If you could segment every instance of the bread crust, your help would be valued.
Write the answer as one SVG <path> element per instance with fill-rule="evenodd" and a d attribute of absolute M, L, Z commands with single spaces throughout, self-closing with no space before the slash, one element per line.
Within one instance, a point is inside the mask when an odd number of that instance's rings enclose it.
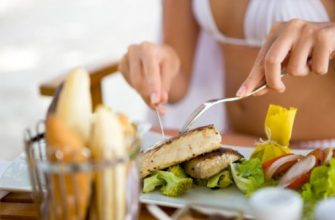
<path fill-rule="evenodd" d="M 213 125 L 208 125 L 191 130 L 179 136 L 167 140 L 156 147 L 144 153 L 140 157 L 140 173 L 141 179 L 148 175 L 152 172 L 157 170 L 164 169 L 169 167 L 186 161 L 203 154 L 209 152 L 213 151 L 221 147 L 221 136 L 219 132 L 215 129 Z"/>

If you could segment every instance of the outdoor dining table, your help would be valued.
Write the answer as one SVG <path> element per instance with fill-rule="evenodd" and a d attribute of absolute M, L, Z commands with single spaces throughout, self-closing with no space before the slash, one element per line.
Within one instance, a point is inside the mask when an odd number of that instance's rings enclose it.
<path fill-rule="evenodd" d="M 35 204 L 34 204 L 30 193 L 24 192 L 10 192 L 9 194 L 0 200 L 0 219 L 37 219 L 38 214 L 37 213 Z M 245 146 L 253 146 L 257 140 L 256 138 L 235 134 L 226 133 L 222 135 L 222 143 L 226 145 Z M 145 204 L 141 204 L 139 219 L 143 220 L 150 219 L 155 219 L 146 208 Z M 167 135 L 173 136 L 178 134 L 178 131 L 174 129 L 170 129 L 165 131 Z M 171 215 L 176 209 L 164 207 L 163 209 L 167 214 Z M 152 131 L 157 132 L 161 131 L 157 128 L 153 128 Z"/>

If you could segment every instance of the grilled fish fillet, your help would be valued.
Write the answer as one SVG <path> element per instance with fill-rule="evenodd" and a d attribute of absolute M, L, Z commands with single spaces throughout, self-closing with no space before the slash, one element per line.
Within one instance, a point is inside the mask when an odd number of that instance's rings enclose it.
<path fill-rule="evenodd" d="M 141 179 L 148 175 L 152 172 L 158 170 L 164 169 L 191 159 L 205 153 L 210 152 L 217 149 L 221 147 L 221 136 L 219 132 L 215 129 L 213 125 L 207 125 L 209 126 L 200 127 L 189 131 L 177 137 L 172 138 L 168 140 L 156 147 L 146 152 L 141 156 L 140 161 L 140 173 Z"/>
<path fill-rule="evenodd" d="M 243 158 L 243 156 L 236 151 L 232 149 L 226 148 L 221 148 L 219 149 L 214 151 L 197 157 L 191 160 L 186 162 L 184 167 L 187 174 L 195 178 L 198 178 L 203 179 L 211 177 L 217 174 L 227 167 L 233 162 Z"/>

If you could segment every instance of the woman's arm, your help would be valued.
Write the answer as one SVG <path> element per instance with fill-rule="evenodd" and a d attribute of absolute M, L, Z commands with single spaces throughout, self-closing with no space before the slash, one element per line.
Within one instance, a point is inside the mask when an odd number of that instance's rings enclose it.
<path fill-rule="evenodd" d="M 181 66 L 180 67 L 180 73 L 176 76 L 171 84 L 172 88 L 169 93 L 169 102 L 173 103 L 178 101 L 186 95 L 188 90 L 192 72 L 193 63 L 196 47 L 198 36 L 199 28 L 193 15 L 192 8 L 192 0 L 165 0 L 163 4 L 163 42 L 168 45 L 174 48 L 180 59 Z"/>
<path fill-rule="evenodd" d="M 244 96 L 248 94 L 265 80 L 269 88 L 279 92 L 285 92 L 285 86 L 282 81 L 280 75 L 283 70 L 288 74 L 294 76 L 305 76 L 311 73 L 322 75 L 328 73 L 329 60 L 333 58 L 335 54 L 335 23 L 329 22 L 324 23 L 316 22 L 309 22 L 295 19 L 288 22 L 282 22 L 274 25 L 265 43 L 261 49 L 257 57 L 254 65 L 249 75 L 240 88 L 237 93 L 238 96 Z M 264 94 L 269 90 L 266 90 L 259 93 L 259 95 Z"/>
<path fill-rule="evenodd" d="M 146 103 L 152 108 L 159 107 L 162 114 L 164 110 L 163 104 L 168 101 L 172 103 L 176 102 L 183 98 L 187 93 L 191 76 L 193 63 L 194 54 L 197 42 L 198 32 L 198 27 L 192 12 L 192 0 L 167 0 L 163 2 L 163 45 L 146 42 L 139 44 L 130 46 L 126 54 L 124 55 L 120 65 L 120 70 L 128 83 L 138 91 Z"/>

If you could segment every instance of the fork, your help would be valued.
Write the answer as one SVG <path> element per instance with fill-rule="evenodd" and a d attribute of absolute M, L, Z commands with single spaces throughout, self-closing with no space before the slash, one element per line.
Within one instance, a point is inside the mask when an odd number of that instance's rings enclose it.
<path fill-rule="evenodd" d="M 198 118 L 206 111 L 212 107 L 218 104 L 223 103 L 238 101 L 242 99 L 246 98 L 259 92 L 268 87 L 266 83 L 264 83 L 252 91 L 252 92 L 245 96 L 241 97 L 235 96 L 236 97 L 225 98 L 215 99 L 209 100 L 205 102 L 196 108 L 191 114 L 188 118 L 179 132 L 181 134 L 185 133 Z M 281 76 L 282 77 L 286 75 L 286 73 L 282 73 Z"/>

